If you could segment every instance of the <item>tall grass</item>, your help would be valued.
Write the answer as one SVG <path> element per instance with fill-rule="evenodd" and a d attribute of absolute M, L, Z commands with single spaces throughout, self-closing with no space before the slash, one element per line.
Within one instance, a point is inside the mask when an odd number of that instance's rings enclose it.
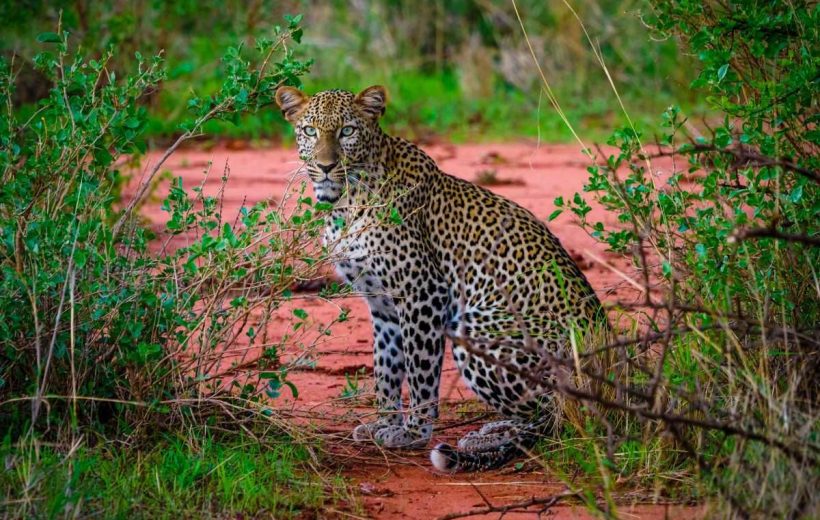
<path fill-rule="evenodd" d="M 0 475 L 0 492 L 4 501 L 0 510 L 14 517 L 82 517 L 103 516 L 107 518 L 208 517 L 251 513 L 286 518 L 315 514 L 334 502 L 348 497 L 332 495 L 336 490 L 345 488 L 335 485 L 333 479 L 325 481 L 303 469 L 310 459 L 308 451 L 286 438 L 268 439 L 263 443 L 210 433 L 198 432 L 183 436 L 163 436 L 152 446 L 140 451 L 122 449 L 116 446 L 89 446 L 79 443 L 67 458 L 62 450 L 49 446 L 30 445 L 25 449 L 5 443 L 0 452 L 10 467 Z"/>

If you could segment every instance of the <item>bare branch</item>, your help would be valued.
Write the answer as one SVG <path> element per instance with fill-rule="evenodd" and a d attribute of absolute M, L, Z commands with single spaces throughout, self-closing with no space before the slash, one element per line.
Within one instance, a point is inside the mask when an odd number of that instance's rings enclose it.
<path fill-rule="evenodd" d="M 503 516 L 508 513 L 515 512 L 529 512 L 542 514 L 548 511 L 549 509 L 565 499 L 579 496 L 578 492 L 567 491 L 558 494 L 542 497 L 533 497 L 529 499 L 510 503 L 502 506 L 494 506 L 485 499 L 488 504 L 487 506 L 472 509 L 468 511 L 451 513 L 438 517 L 438 520 L 448 520 L 498 513 Z M 533 511 L 529 509 L 535 506 L 540 506 L 540 509 Z"/>
<path fill-rule="evenodd" d="M 748 229 L 743 229 L 735 231 L 729 238 L 730 241 L 742 241 L 747 239 L 760 238 L 772 238 L 786 241 L 806 244 L 815 247 L 820 247 L 820 237 L 801 234 L 794 234 L 784 233 L 772 228 L 752 228 Z"/>

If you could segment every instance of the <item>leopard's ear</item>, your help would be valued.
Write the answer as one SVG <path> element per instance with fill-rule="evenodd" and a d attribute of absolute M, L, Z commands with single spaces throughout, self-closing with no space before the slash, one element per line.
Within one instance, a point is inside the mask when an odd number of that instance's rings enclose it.
<path fill-rule="evenodd" d="M 275 100 L 277 104 L 281 109 L 284 116 L 289 122 L 294 123 L 299 117 L 309 101 L 309 97 L 299 90 L 293 87 L 287 86 L 283 86 L 278 88 L 275 94 Z"/>
<path fill-rule="evenodd" d="M 387 102 L 387 93 L 385 88 L 379 85 L 375 85 L 365 89 L 355 96 L 355 101 L 360 108 L 368 115 L 374 118 L 379 118 L 384 114 Z"/>

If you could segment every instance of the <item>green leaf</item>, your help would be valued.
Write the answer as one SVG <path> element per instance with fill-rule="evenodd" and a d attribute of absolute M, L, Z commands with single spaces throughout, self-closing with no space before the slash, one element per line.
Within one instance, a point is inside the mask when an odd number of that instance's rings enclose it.
<path fill-rule="evenodd" d="M 86 264 L 88 257 L 88 252 L 82 249 L 77 249 L 74 253 L 74 263 L 78 269 L 83 269 Z"/>
<path fill-rule="evenodd" d="M 283 18 L 288 22 L 290 28 L 293 28 L 299 24 L 303 18 L 303 14 L 298 14 L 294 16 L 286 14 L 285 14 Z"/>
<path fill-rule="evenodd" d="M 551 213 L 548 217 L 548 221 L 552 221 L 560 215 L 563 211 L 562 209 L 557 209 Z"/>
<path fill-rule="evenodd" d="M 143 364 L 150 360 L 155 359 L 159 357 L 162 351 L 162 347 L 157 344 L 151 344 L 142 342 L 138 345 L 137 350 L 137 357 L 139 361 Z"/>
<path fill-rule="evenodd" d="M 401 225 L 403 222 L 402 218 L 400 214 L 397 209 L 398 208 L 393 207 L 391 210 L 389 218 L 390 222 L 396 225 Z"/>
<path fill-rule="evenodd" d="M 45 43 L 58 43 L 63 42 L 61 38 L 57 33 L 51 32 L 44 32 L 39 34 L 36 38 L 38 42 Z"/>
<path fill-rule="evenodd" d="M 793 203 L 798 203 L 801 199 L 803 195 L 803 185 L 801 184 L 797 186 L 796 186 L 794 190 L 790 193 L 789 200 Z"/>
<path fill-rule="evenodd" d="M 728 63 L 721 66 L 718 70 L 717 75 L 718 83 L 721 82 L 726 75 L 729 69 L 729 65 Z"/>
<path fill-rule="evenodd" d="M 307 318 L 308 317 L 308 313 L 304 310 L 300 308 L 298 308 L 293 310 L 293 314 L 298 318 L 303 320 Z"/>
<path fill-rule="evenodd" d="M 277 378 L 278 379 L 269 379 L 268 386 L 265 392 L 268 396 L 272 399 L 278 398 L 281 394 L 280 390 L 282 385 L 281 381 Z"/>
<path fill-rule="evenodd" d="M 284 381 L 284 384 L 290 388 L 292 395 L 294 399 L 298 398 L 299 393 L 297 387 L 290 381 Z"/>

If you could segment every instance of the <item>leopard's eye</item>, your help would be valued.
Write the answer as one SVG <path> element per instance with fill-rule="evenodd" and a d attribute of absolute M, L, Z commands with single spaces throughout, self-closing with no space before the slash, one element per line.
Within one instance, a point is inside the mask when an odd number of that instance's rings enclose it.
<path fill-rule="evenodd" d="M 316 128 L 311 126 L 306 126 L 304 127 L 303 128 L 303 132 L 308 136 L 312 136 L 310 137 L 316 136 L 317 132 Z"/>
<path fill-rule="evenodd" d="M 339 134 L 343 137 L 348 137 L 352 135 L 355 131 L 355 127 L 351 126 L 343 126 Z"/>

